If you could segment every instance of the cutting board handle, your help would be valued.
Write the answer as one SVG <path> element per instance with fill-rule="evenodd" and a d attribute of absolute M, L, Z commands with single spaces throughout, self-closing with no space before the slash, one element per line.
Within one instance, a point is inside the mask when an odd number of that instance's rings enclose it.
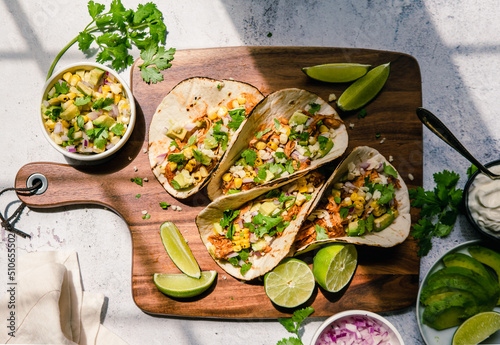
<path fill-rule="evenodd" d="M 16 175 L 15 184 L 17 188 L 30 186 L 38 179 L 42 179 L 42 188 L 35 194 L 30 195 L 23 193 L 18 193 L 19 199 L 25 203 L 28 207 L 37 208 L 50 208 L 80 204 L 99 204 L 110 208 L 114 210 L 113 196 L 107 191 L 120 181 L 114 181 L 109 175 L 99 174 L 94 167 L 86 171 L 86 168 L 80 168 L 68 165 L 53 163 L 29 163 L 21 168 Z"/>

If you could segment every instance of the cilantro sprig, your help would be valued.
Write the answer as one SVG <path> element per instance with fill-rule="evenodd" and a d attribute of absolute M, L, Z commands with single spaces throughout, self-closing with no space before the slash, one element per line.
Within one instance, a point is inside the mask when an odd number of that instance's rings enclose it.
<path fill-rule="evenodd" d="M 277 345 L 303 345 L 302 341 L 299 334 L 299 329 L 303 321 L 314 312 L 314 308 L 310 307 L 305 308 L 296 310 L 290 318 L 278 318 L 278 320 L 285 328 L 289 332 L 293 333 L 298 337 L 285 338 L 279 341 L 278 341 Z"/>
<path fill-rule="evenodd" d="M 155 83 L 164 79 L 160 71 L 169 68 L 174 57 L 175 49 L 171 48 L 166 50 L 164 46 L 166 39 L 166 27 L 163 21 L 163 15 L 153 3 L 139 4 L 136 11 L 124 7 L 120 0 L 113 0 L 108 11 L 106 11 L 106 6 L 92 1 L 87 2 L 88 12 L 92 20 L 85 28 L 58 53 L 48 71 L 47 79 L 51 76 L 57 63 L 65 52 L 77 42 L 80 50 L 88 53 L 92 43 L 96 44 L 98 53 L 96 57 L 96 62 L 103 63 L 110 61 L 112 66 L 115 70 L 122 70 L 133 64 L 134 58 L 129 52 L 133 45 L 139 48 L 143 63 L 139 66 L 143 80 L 149 83 Z"/>
<path fill-rule="evenodd" d="M 460 176 L 456 173 L 445 170 L 433 175 L 436 185 L 433 191 L 426 191 L 421 187 L 409 190 L 411 205 L 420 209 L 420 219 L 413 227 L 412 236 L 418 240 L 418 256 L 426 256 L 432 247 L 432 237 L 446 237 L 452 230 L 456 221 L 462 199 L 463 190 L 456 188 Z"/>

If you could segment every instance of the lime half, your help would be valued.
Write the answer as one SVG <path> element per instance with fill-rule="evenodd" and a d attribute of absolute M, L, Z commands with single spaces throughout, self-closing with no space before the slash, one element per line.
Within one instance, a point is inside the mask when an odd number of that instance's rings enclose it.
<path fill-rule="evenodd" d="M 217 275 L 217 271 L 203 271 L 199 279 L 192 278 L 181 273 L 176 274 L 174 273 L 154 273 L 154 283 L 161 292 L 169 296 L 179 298 L 186 298 L 196 296 L 207 290 L 213 283 Z"/>
<path fill-rule="evenodd" d="M 306 302 L 311 296 L 315 287 L 314 277 L 311 270 L 307 264 L 302 261 L 297 259 L 290 258 L 284 260 L 271 271 L 266 274 L 264 278 L 264 282 L 265 292 L 272 302 L 281 307 L 292 308 L 296 307 Z"/>
<path fill-rule="evenodd" d="M 190 277 L 199 279 L 201 275 L 201 272 L 198 264 L 185 240 L 174 223 L 167 221 L 160 226 L 160 233 L 163 244 L 169 256 L 176 266 L 185 274 Z"/>
<path fill-rule="evenodd" d="M 325 82 L 338 83 L 350 82 L 355 80 L 365 75 L 371 66 L 371 65 L 362 64 L 354 63 L 331 63 L 327 64 L 324 64 L 307 67 L 302 68 L 302 71 L 308 76 L 316 80 Z"/>
<path fill-rule="evenodd" d="M 357 264 L 357 252 L 355 246 L 351 244 L 334 244 L 323 248 L 318 251 L 313 260 L 313 273 L 316 280 L 321 287 L 330 292 L 338 292 L 348 284 L 354 274 Z"/>
<path fill-rule="evenodd" d="M 492 311 L 486 312 L 479 313 L 469 318 L 461 324 L 455 332 L 452 341 L 452 345 L 471 345 L 480 343 L 499 330 L 500 330 L 500 313 Z"/>
<path fill-rule="evenodd" d="M 389 76 L 390 70 L 390 62 L 382 65 L 378 66 L 371 70 L 365 75 L 357 80 L 346 89 L 341 95 L 337 101 L 337 104 L 340 109 L 344 111 L 352 111 L 361 108 L 374 98 L 380 91 L 385 84 Z"/>

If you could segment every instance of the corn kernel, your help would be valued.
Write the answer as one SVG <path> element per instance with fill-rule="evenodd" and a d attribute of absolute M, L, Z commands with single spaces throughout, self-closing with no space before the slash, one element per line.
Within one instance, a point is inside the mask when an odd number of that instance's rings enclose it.
<path fill-rule="evenodd" d="M 285 134 L 280 134 L 280 137 L 279 138 L 280 144 L 284 145 L 286 144 L 288 140 L 288 136 Z"/>
<path fill-rule="evenodd" d="M 355 191 L 354 193 L 352 193 L 350 197 L 352 201 L 356 201 L 358 199 L 358 195 Z"/>
<path fill-rule="evenodd" d="M 355 209 L 360 210 L 360 209 L 364 209 L 364 205 L 360 202 L 357 199 L 354 203 L 354 205 Z"/>
<path fill-rule="evenodd" d="M 192 171 L 194 167 L 193 165 L 189 164 L 189 162 L 185 165 L 185 169 L 189 172 L 193 172 Z"/>
<path fill-rule="evenodd" d="M 217 112 L 217 116 L 220 117 L 222 117 L 226 115 L 228 111 L 227 107 L 221 106 Z"/>
<path fill-rule="evenodd" d="M 330 132 L 329 131 L 329 130 L 327 126 L 323 125 L 321 125 L 319 129 L 320 133 Z"/>
<path fill-rule="evenodd" d="M 266 148 L 266 144 L 264 142 L 260 141 L 256 144 L 256 148 L 259 150 L 264 150 Z"/>
<path fill-rule="evenodd" d="M 114 103 L 117 104 L 120 102 L 121 98 L 122 97 L 118 94 L 115 94 L 114 97 Z"/>
<path fill-rule="evenodd" d="M 51 130 L 53 130 L 55 126 L 55 125 L 54 121 L 53 121 L 49 119 L 49 121 L 48 119 L 45 123 L 45 127 Z"/>
<path fill-rule="evenodd" d="M 191 147 L 189 147 L 185 149 L 181 152 L 184 154 L 185 158 L 190 159 L 193 157 L 193 149 L 192 151 Z"/>
<path fill-rule="evenodd" d="M 237 100 L 233 100 L 231 104 L 233 109 L 236 108 L 238 108 L 240 104 L 239 103 Z"/>
<path fill-rule="evenodd" d="M 263 164 L 263 162 L 261 158 L 259 157 L 258 157 L 255 159 L 254 166 L 257 167 Z"/>
<path fill-rule="evenodd" d="M 73 134 L 73 138 L 75 139 L 79 139 L 83 137 L 83 132 L 81 131 L 77 131 Z"/>
<path fill-rule="evenodd" d="M 193 167 L 197 165 L 197 163 L 195 159 L 193 158 L 189 160 L 188 163 L 188 164 L 193 166 Z"/>
<path fill-rule="evenodd" d="M 271 141 L 267 143 L 267 147 L 271 148 L 274 152 L 278 147 L 278 144 L 273 141 Z"/>
<path fill-rule="evenodd" d="M 242 250 L 241 246 L 239 245 L 235 246 L 233 246 L 233 251 L 238 252 Z"/>
<path fill-rule="evenodd" d="M 75 99 L 76 97 L 76 93 L 72 92 L 71 92 L 67 94 L 70 100 L 71 99 Z"/>
<path fill-rule="evenodd" d="M 70 85 L 72 86 L 76 86 L 76 85 L 80 80 L 81 82 L 81 77 L 79 75 L 75 74 L 73 75 L 72 75 L 69 81 Z"/>
<path fill-rule="evenodd" d="M 171 172 L 172 170 L 172 172 L 176 170 L 177 168 L 177 163 L 173 162 L 169 162 L 169 168 Z"/>
<path fill-rule="evenodd" d="M 235 178 L 234 180 L 235 188 L 237 189 L 241 188 L 243 182 L 241 178 Z"/>
<path fill-rule="evenodd" d="M 208 118 L 211 120 L 213 120 L 217 119 L 218 116 L 216 112 L 212 112 L 208 114 Z"/>
<path fill-rule="evenodd" d="M 200 173 L 203 178 L 207 177 L 208 175 L 208 173 L 205 167 L 203 166 L 201 166 L 199 170 Z"/>
<path fill-rule="evenodd" d="M 104 94 L 111 91 L 110 86 L 108 85 L 102 85 L 101 90 L 103 94 Z"/>
<path fill-rule="evenodd" d="M 230 182 L 232 179 L 232 175 L 231 173 L 227 173 L 223 175 L 223 180 L 226 182 Z"/>
<path fill-rule="evenodd" d="M 192 174 L 192 175 L 194 179 L 196 182 L 200 182 L 202 178 L 201 174 L 199 171 Z"/>
<path fill-rule="evenodd" d="M 65 102 L 69 101 L 70 97 L 69 99 L 68 95 L 64 94 L 62 94 L 58 96 L 58 98 L 61 102 Z"/>
<path fill-rule="evenodd" d="M 89 121 L 89 119 L 87 115 L 83 115 L 84 124 L 85 123 Z"/>
<path fill-rule="evenodd" d="M 56 97 L 54 98 L 53 98 L 48 101 L 50 106 L 55 105 L 59 105 L 61 101 Z"/>
<path fill-rule="evenodd" d="M 243 97 L 239 97 L 238 96 L 237 101 L 239 105 L 244 105 L 246 103 L 246 99 Z"/>
<path fill-rule="evenodd" d="M 308 189 L 307 185 L 300 185 L 298 190 L 300 194 L 301 193 L 305 193 L 309 190 Z"/>
<path fill-rule="evenodd" d="M 347 206 L 351 206 L 352 204 L 352 200 L 348 197 L 344 199 L 343 203 Z"/>
<path fill-rule="evenodd" d="M 69 123 L 65 120 L 61 120 L 61 123 L 64 128 L 69 128 Z"/>
<path fill-rule="evenodd" d="M 72 76 L 72 73 L 70 72 L 66 72 L 65 74 L 64 72 L 63 79 L 67 82 L 69 82 Z"/>

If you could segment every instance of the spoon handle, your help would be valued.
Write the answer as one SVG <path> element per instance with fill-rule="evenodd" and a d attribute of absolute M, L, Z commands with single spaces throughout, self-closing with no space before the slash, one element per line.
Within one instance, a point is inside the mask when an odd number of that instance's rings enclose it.
<path fill-rule="evenodd" d="M 436 135 L 459 153 L 470 162 L 476 166 L 479 170 L 491 178 L 499 178 L 500 176 L 492 173 L 479 162 L 475 157 L 470 154 L 467 150 L 446 126 L 433 114 L 429 111 L 423 108 L 419 107 L 416 111 L 417 115 L 423 124 Z"/>

